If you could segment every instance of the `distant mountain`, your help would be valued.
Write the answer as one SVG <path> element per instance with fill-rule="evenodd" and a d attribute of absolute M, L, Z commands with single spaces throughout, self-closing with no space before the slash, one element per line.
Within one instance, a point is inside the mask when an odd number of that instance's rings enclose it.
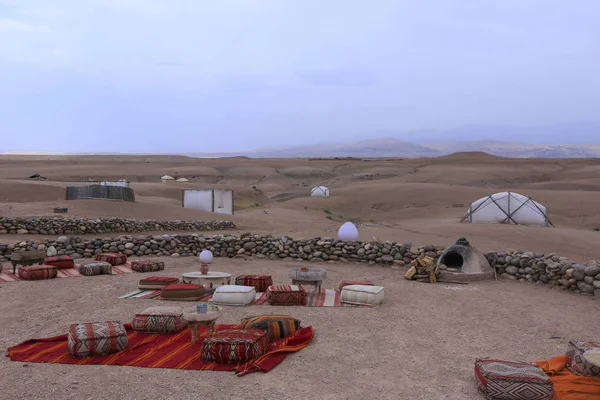
<path fill-rule="evenodd" d="M 600 143 L 551 145 L 514 142 L 488 141 L 440 141 L 430 142 L 426 145 L 409 142 L 391 138 L 385 138 L 332 144 L 262 149 L 231 153 L 186 153 L 185 155 L 192 157 L 221 157 L 244 156 L 256 158 L 288 158 L 343 157 L 371 158 L 384 157 L 437 157 L 459 152 L 483 152 L 497 156 L 515 158 L 600 158 Z"/>

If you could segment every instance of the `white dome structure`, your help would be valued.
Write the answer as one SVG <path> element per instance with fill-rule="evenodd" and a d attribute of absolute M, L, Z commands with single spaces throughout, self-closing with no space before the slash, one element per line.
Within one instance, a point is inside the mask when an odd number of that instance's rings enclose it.
<path fill-rule="evenodd" d="M 469 206 L 468 213 L 461 220 L 461 222 L 467 221 L 473 223 L 492 223 L 513 224 L 539 226 L 545 226 L 552 225 L 548 217 L 548 208 L 538 203 L 526 196 L 512 192 L 502 192 L 484 197 L 474 202 Z"/>
<path fill-rule="evenodd" d="M 351 222 L 346 222 L 339 228 L 338 233 L 338 239 L 342 241 L 354 241 L 358 240 L 359 236 L 359 234 L 357 229 L 355 225 Z"/>
<path fill-rule="evenodd" d="M 175 181 L 177 182 L 181 182 L 183 183 L 188 182 L 188 179 L 183 177 L 181 178 L 179 178 Z"/>
<path fill-rule="evenodd" d="M 161 177 L 161 182 L 164 183 L 171 181 L 173 181 L 176 179 L 174 178 L 173 177 L 168 175 L 165 175 Z"/>
<path fill-rule="evenodd" d="M 311 189 L 311 197 L 329 197 L 330 195 L 329 190 L 327 187 L 323 186 L 317 186 Z"/>

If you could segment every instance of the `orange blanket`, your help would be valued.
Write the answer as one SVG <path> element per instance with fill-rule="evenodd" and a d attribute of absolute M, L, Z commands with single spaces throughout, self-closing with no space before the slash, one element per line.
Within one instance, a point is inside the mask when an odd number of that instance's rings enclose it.
<path fill-rule="evenodd" d="M 553 400 L 596 400 L 600 399 L 600 378 L 590 378 L 576 375 L 566 368 L 566 355 L 554 357 L 548 360 L 536 362 L 549 376 L 554 384 L 554 393 Z"/>

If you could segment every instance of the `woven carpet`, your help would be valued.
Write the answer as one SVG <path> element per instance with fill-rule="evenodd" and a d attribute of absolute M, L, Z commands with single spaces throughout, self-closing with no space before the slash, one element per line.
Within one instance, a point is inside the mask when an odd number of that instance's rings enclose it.
<path fill-rule="evenodd" d="M 308 289 L 308 307 L 367 307 L 372 308 L 372 306 L 364 305 L 358 305 L 343 303 L 340 300 L 340 292 L 337 290 L 322 290 L 318 292 L 314 290 Z M 137 290 L 119 297 L 119 299 L 154 299 L 163 300 L 160 296 L 160 290 Z M 267 294 L 263 292 L 257 292 L 256 297 L 252 304 L 253 305 L 269 305 L 267 299 Z M 198 301 L 208 302 L 212 300 L 213 293 L 207 293 Z"/>
<path fill-rule="evenodd" d="M 16 270 L 17 274 L 12 274 L 12 264 L 7 269 L 6 265 L 5 268 L 0 274 L 0 282 L 5 282 L 24 281 L 18 275 L 18 269 Z M 76 277 L 80 277 L 82 276 L 76 268 L 71 268 L 67 269 L 59 269 L 58 272 L 57 278 Z M 134 272 L 128 263 L 123 265 L 115 266 L 112 267 L 112 275 L 120 275 Z"/>
<path fill-rule="evenodd" d="M 201 340 L 194 345 L 191 341 L 191 333 L 189 327 L 176 334 L 152 334 L 138 333 L 133 331 L 130 324 L 125 324 L 128 335 L 128 345 L 126 349 L 120 352 L 106 356 L 79 358 L 72 357 L 69 351 L 67 334 L 54 337 L 28 340 L 16 346 L 9 348 L 7 356 L 13 361 L 18 361 L 32 363 L 53 363 L 83 365 L 112 365 L 193 370 L 234 371 L 239 377 L 256 371 L 268 372 L 274 368 L 286 358 L 287 353 L 296 352 L 306 347 L 312 340 L 314 336 L 314 331 L 312 327 L 305 327 L 296 332 L 291 337 L 270 342 L 268 353 L 245 364 L 237 365 L 229 365 L 204 362 L 200 356 L 202 345 Z M 235 325 L 217 325 L 216 330 L 240 327 Z M 206 336 L 206 328 L 202 329 L 201 336 Z"/>

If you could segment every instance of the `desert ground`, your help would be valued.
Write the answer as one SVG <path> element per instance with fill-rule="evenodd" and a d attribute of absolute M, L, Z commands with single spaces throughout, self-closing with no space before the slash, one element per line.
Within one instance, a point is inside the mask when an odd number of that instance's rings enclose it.
<path fill-rule="evenodd" d="M 0 199 L 3 216 L 51 216 L 53 207 L 69 207 L 69 216 L 172 220 L 230 219 L 237 223 L 239 232 L 268 233 L 298 237 L 334 237 L 339 226 L 347 220 L 359 223 L 360 240 L 390 240 L 402 243 L 448 245 L 463 236 L 482 251 L 524 250 L 555 253 L 582 262 L 599 258 L 600 222 L 600 159 L 507 159 L 480 153 L 464 153 L 438 158 L 400 159 L 201 159 L 171 156 L 0 156 Z M 109 366 L 77 366 L 11 362 L 5 356 L 0 362 L 0 398 L 171 399 L 212 398 L 252 398 L 395 399 L 479 399 L 472 368 L 476 356 L 533 361 L 564 353 L 568 339 L 600 340 L 600 300 L 543 287 L 504 281 L 477 282 L 466 285 L 424 284 L 403 280 L 405 268 L 328 263 L 329 277 L 323 285 L 333 289 L 341 279 L 366 278 L 385 286 L 386 301 L 376 309 L 285 307 L 276 311 L 293 315 L 315 328 L 316 336 L 310 347 L 291 355 L 269 374 L 256 373 L 239 378 L 228 372 L 166 370 Z M 64 334 L 69 324 L 91 320 L 117 318 L 127 321 L 138 311 L 161 302 L 154 300 L 118 300 L 118 296 L 135 289 L 139 274 L 85 278 L 68 278 L 37 282 L 13 282 L 0 284 L 0 345 L 6 349 L 30 338 Z M 553 227 L 540 227 L 459 223 L 469 204 L 485 195 L 508 190 L 526 195 L 548 207 Z M 123 178 L 129 180 L 137 198 L 135 203 L 94 200 L 64 201 L 66 185 L 85 185 L 88 179 L 114 180 Z M 233 188 L 236 207 L 233 217 L 181 208 L 182 188 Z M 300 263 L 217 258 L 214 269 L 237 273 L 269 273 L 276 279 L 285 280 L 287 269 Z M 192 258 L 164 259 L 167 268 L 158 275 L 174 275 L 197 269 L 197 262 Z M 242 316 L 271 312 L 271 308 L 252 306 L 243 308 L 228 307 L 221 323 L 237 323 Z M 309 198 L 311 187 L 324 184 L 332 191 L 329 198 Z M 41 237 L 29 235 L 0 235 L 0 242 L 8 243 Z M 164 174 L 190 179 L 188 183 L 159 183 Z M 27 179 L 34 174 L 45 176 L 46 180 Z"/>

